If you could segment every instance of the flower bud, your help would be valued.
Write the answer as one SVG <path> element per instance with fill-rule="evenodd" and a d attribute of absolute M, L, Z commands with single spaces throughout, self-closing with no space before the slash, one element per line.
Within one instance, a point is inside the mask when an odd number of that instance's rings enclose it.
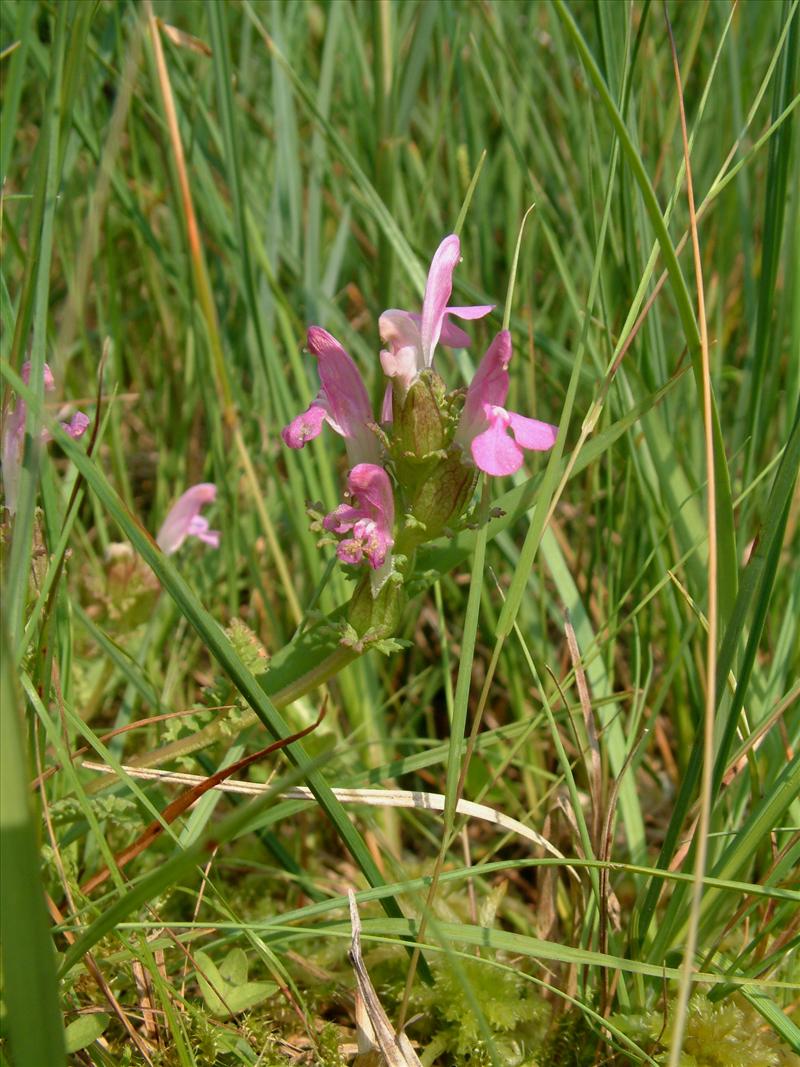
<path fill-rule="evenodd" d="M 448 423 L 445 406 L 446 389 L 443 382 L 433 370 L 424 370 L 407 392 L 404 399 L 400 401 L 396 390 L 394 396 L 394 434 L 399 460 L 406 459 L 419 462 L 425 461 L 430 455 L 446 447 L 448 443 Z"/>
<path fill-rule="evenodd" d="M 392 637 L 397 631 L 401 622 L 406 596 L 399 582 L 390 580 L 384 584 L 377 596 L 373 598 L 369 575 L 365 575 L 356 587 L 350 602 L 348 613 L 348 621 L 358 638 L 358 644 L 363 648 L 370 642 Z"/>

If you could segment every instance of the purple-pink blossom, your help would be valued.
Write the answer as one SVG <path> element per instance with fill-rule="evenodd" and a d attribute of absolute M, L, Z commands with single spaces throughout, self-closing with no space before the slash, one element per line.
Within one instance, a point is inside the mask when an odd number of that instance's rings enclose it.
<path fill-rule="evenodd" d="M 316 357 L 321 386 L 320 391 L 307 410 L 299 415 L 282 430 L 282 438 L 289 447 L 298 449 L 320 434 L 324 422 L 328 423 L 334 431 L 344 438 L 350 466 L 362 463 L 381 463 L 380 445 L 374 430 L 374 421 L 369 395 L 356 364 L 338 341 L 322 327 L 312 326 L 308 330 L 308 347 Z"/>
<path fill-rule="evenodd" d="M 12 515 L 16 512 L 16 508 L 19 477 L 23 457 L 26 417 L 26 404 L 22 398 L 18 396 L 15 406 L 6 412 L 4 429 L 2 439 L 2 473 L 6 507 Z M 61 422 L 61 428 L 75 440 L 83 435 L 90 423 L 89 417 L 82 412 L 75 412 L 68 422 Z M 45 392 L 51 392 L 56 388 L 51 368 L 45 362 L 42 373 Z M 21 369 L 21 377 L 27 386 L 30 382 L 31 364 L 26 360 Z M 39 434 L 39 440 L 45 444 L 52 439 L 51 433 L 43 428 Z"/>
<path fill-rule="evenodd" d="M 477 467 L 490 475 L 497 476 L 513 474 L 521 467 L 525 450 L 547 451 L 554 446 L 558 427 L 505 410 L 504 406 L 509 390 L 508 366 L 512 353 L 510 332 L 504 329 L 495 337 L 479 366 L 469 387 L 455 438 L 456 443 L 469 450 Z"/>
<path fill-rule="evenodd" d="M 323 520 L 325 530 L 338 534 L 351 533 L 351 536 L 341 541 L 337 548 L 337 556 L 343 563 L 358 564 L 365 559 L 375 571 L 385 566 L 394 542 L 392 537 L 395 511 L 392 485 L 386 472 L 381 466 L 361 462 L 348 473 L 348 493 L 353 503 L 340 505 Z"/>
<path fill-rule="evenodd" d="M 382 341 L 389 347 L 380 353 L 382 367 L 387 377 L 398 380 L 407 391 L 423 370 L 432 367 L 435 349 L 439 341 L 451 347 L 467 347 L 471 341 L 468 335 L 449 320 L 450 314 L 468 320 L 484 317 L 493 309 L 493 305 L 477 306 L 447 306 L 452 290 L 452 277 L 460 258 L 460 240 L 454 233 L 441 242 L 434 255 L 427 278 L 421 315 L 395 308 L 385 311 L 379 318 L 379 330 Z"/>
<path fill-rule="evenodd" d="M 217 548 L 220 542 L 220 531 L 209 529 L 209 522 L 200 513 L 201 509 L 215 500 L 217 491 L 214 483 L 200 483 L 188 489 L 178 498 L 169 511 L 159 531 L 156 540 L 163 552 L 168 555 L 174 554 L 188 537 L 195 537 L 212 547 Z"/>

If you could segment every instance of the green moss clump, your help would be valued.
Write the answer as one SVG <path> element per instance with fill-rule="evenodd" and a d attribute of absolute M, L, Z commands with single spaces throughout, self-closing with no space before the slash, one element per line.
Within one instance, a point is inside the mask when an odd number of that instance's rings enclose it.
<path fill-rule="evenodd" d="M 495 1053 L 507 1067 L 538 1067 L 552 1010 L 529 982 L 510 972 L 501 971 L 482 960 L 460 960 L 456 963 L 444 963 L 436 967 L 436 981 L 433 987 L 422 992 L 420 1008 L 427 1014 L 431 1022 L 430 1030 L 439 1055 L 448 1054 L 450 1064 L 481 1067 L 492 1062 L 486 1047 L 485 1035 L 475 1011 L 477 1005 L 490 1032 Z"/>
<path fill-rule="evenodd" d="M 800 1067 L 800 1058 L 784 1045 L 756 1011 L 744 998 L 734 995 L 716 1004 L 703 994 L 697 994 L 690 1001 L 680 1067 Z M 672 1012 L 665 1028 L 662 1012 L 653 1010 L 614 1019 L 621 1028 L 651 1052 L 659 1063 L 666 1063 L 671 1045 L 673 1023 Z"/>

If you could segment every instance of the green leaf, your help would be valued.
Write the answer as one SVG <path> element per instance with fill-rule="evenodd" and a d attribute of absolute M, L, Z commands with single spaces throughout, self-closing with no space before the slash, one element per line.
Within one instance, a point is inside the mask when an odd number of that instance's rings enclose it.
<path fill-rule="evenodd" d="M 110 1018 L 108 1014 L 100 1012 L 80 1016 L 66 1027 L 64 1039 L 67 1053 L 71 1054 L 87 1047 L 103 1034 L 109 1024 Z"/>
<path fill-rule="evenodd" d="M 244 950 L 236 947 L 229 952 L 218 968 L 207 954 L 199 949 L 193 954 L 197 965 L 197 978 L 203 998 L 210 1012 L 221 1018 L 229 1018 L 255 1006 L 276 992 L 279 986 L 273 981 L 247 982 L 248 962 Z"/>
<path fill-rule="evenodd" d="M 235 986 L 242 985 L 247 981 L 249 966 L 246 952 L 240 947 L 236 946 L 229 951 L 219 968 L 220 974 L 227 983 Z"/>

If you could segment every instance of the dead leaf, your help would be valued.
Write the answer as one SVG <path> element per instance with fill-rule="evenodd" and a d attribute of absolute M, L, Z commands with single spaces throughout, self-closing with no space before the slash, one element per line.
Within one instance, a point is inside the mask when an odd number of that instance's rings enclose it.
<path fill-rule="evenodd" d="M 352 1067 L 423 1067 L 405 1033 L 397 1034 L 391 1024 L 372 984 L 361 955 L 360 936 L 361 928 L 354 891 L 350 889 L 348 893 L 352 931 L 351 949 L 349 954 L 356 978 L 356 1021 L 359 1053 Z"/>

